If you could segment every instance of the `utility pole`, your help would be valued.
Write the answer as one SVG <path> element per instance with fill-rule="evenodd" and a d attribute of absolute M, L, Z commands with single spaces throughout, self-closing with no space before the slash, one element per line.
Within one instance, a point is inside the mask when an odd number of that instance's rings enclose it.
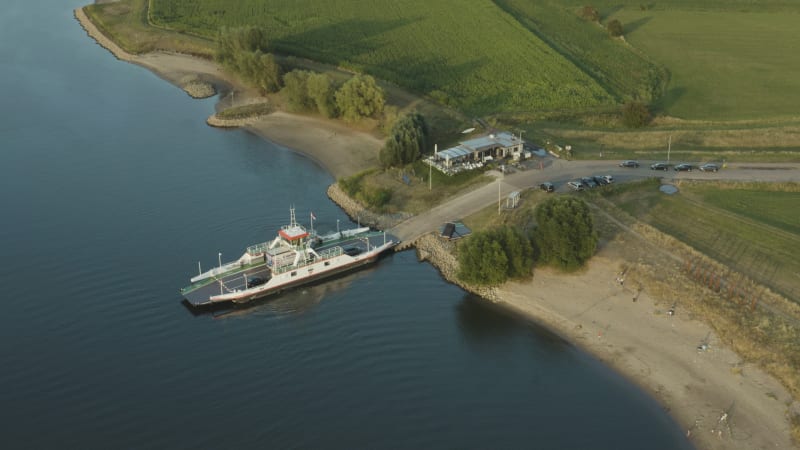
<path fill-rule="evenodd" d="M 670 160 L 671 142 L 671 135 L 669 135 L 668 142 L 668 154 L 667 162 L 669 165 Z"/>

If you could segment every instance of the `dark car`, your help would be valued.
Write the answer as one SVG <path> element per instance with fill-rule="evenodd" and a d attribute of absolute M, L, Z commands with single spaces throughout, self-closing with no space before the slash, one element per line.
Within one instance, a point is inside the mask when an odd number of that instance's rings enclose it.
<path fill-rule="evenodd" d="M 554 192 L 554 188 L 555 189 L 553 184 L 549 182 L 544 182 L 539 185 L 540 189 L 546 192 L 551 193 L 549 192 Z"/>
<path fill-rule="evenodd" d="M 700 166 L 699 169 L 704 172 L 716 172 L 720 169 L 719 165 L 712 163 L 707 163 Z"/>
<path fill-rule="evenodd" d="M 675 166 L 674 165 L 674 170 L 677 171 L 687 171 L 691 172 L 693 168 L 692 165 L 683 163 L 684 164 L 679 164 Z"/>
<path fill-rule="evenodd" d="M 666 171 L 669 169 L 669 165 L 666 163 L 653 163 L 655 164 L 650 165 L 650 169 L 653 170 L 661 170 Z"/>
<path fill-rule="evenodd" d="M 251 277 L 247 279 L 247 288 L 257 287 L 255 286 L 263 285 L 267 280 L 263 278 L 259 277 Z"/>
<path fill-rule="evenodd" d="M 619 167 L 626 167 L 637 168 L 639 167 L 639 163 L 637 161 L 633 160 L 627 160 L 620 163 L 619 162 Z"/>
<path fill-rule="evenodd" d="M 361 253 L 363 251 L 359 248 L 355 247 L 350 247 L 345 249 L 344 248 L 344 253 L 350 256 L 355 256 Z"/>
<path fill-rule="evenodd" d="M 598 186 L 606 185 L 610 183 L 608 179 L 604 176 L 593 176 L 592 179 L 596 182 Z"/>
<path fill-rule="evenodd" d="M 594 188 L 598 186 L 598 184 L 593 178 L 589 177 L 584 177 L 579 181 L 581 181 L 583 185 L 589 188 Z"/>

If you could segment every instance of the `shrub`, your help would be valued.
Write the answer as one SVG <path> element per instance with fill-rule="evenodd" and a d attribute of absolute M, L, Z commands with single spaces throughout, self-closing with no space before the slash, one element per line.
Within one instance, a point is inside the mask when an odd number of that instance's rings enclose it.
<path fill-rule="evenodd" d="M 600 18 L 600 15 L 598 11 L 595 7 L 587 5 L 582 8 L 580 14 L 584 19 L 589 20 L 593 22 L 599 22 Z"/>
<path fill-rule="evenodd" d="M 622 109 L 622 117 L 624 125 L 631 128 L 640 128 L 648 124 L 651 119 L 650 111 L 646 105 L 637 101 L 630 101 L 625 104 Z"/>
<path fill-rule="evenodd" d="M 616 19 L 612 19 L 607 25 L 607 29 L 610 35 L 614 37 L 618 37 L 623 35 L 623 27 L 620 21 Z"/>

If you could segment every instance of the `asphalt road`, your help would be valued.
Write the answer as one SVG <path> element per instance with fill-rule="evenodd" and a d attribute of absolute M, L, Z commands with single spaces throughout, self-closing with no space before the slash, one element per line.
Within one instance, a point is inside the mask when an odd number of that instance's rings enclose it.
<path fill-rule="evenodd" d="M 424 213 L 412 217 L 387 231 L 396 236 L 402 241 L 411 241 L 428 232 L 438 229 L 443 223 L 463 218 L 494 204 L 498 205 L 498 197 L 503 203 L 510 192 L 533 188 L 546 181 L 554 183 L 556 187 L 556 192 L 569 192 L 568 181 L 594 175 L 612 175 L 617 183 L 652 177 L 662 178 L 665 182 L 684 179 L 742 181 L 783 182 L 800 182 L 800 163 L 732 163 L 715 173 L 702 172 L 696 169 L 690 172 L 654 171 L 649 169 L 650 164 L 656 161 L 639 161 L 641 167 L 635 168 L 618 167 L 620 160 L 566 161 L 548 157 L 543 160 L 544 169 L 534 168 L 505 175 L 495 181 L 451 199 Z"/>

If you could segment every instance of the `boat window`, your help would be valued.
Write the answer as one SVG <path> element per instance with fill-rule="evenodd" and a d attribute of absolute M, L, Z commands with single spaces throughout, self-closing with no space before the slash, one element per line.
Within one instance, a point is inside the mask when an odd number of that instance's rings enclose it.
<path fill-rule="evenodd" d="M 330 264 L 330 263 L 329 261 L 325 261 L 324 265 L 327 266 L 331 265 Z"/>
<path fill-rule="evenodd" d="M 293 272 L 291 272 L 291 276 L 296 276 L 297 274 L 297 272 L 295 271 Z"/>

